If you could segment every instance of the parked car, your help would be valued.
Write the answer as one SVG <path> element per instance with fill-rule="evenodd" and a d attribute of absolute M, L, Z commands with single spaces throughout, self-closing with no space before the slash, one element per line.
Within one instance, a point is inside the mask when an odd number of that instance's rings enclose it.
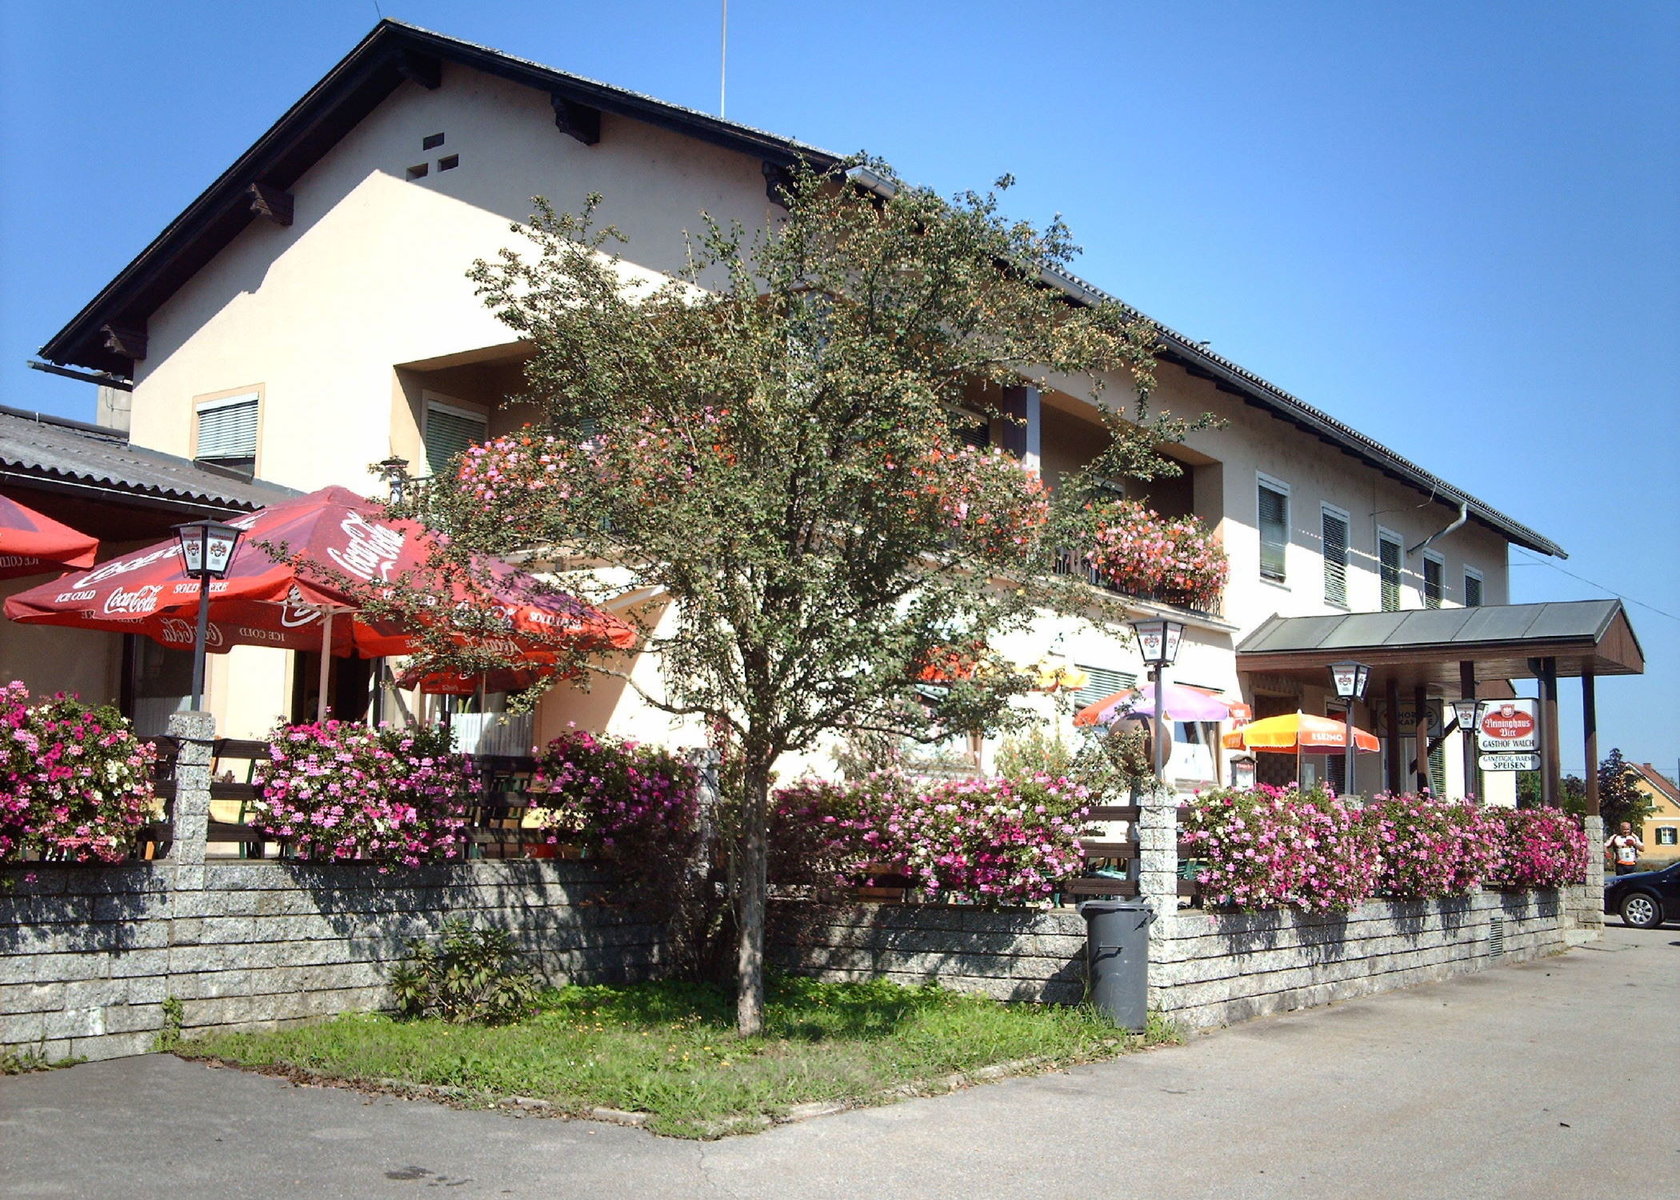
<path fill-rule="evenodd" d="M 1608 879 L 1605 887 L 1603 912 L 1619 914 L 1628 926 L 1643 929 L 1657 928 L 1666 920 L 1680 921 L 1680 861 L 1660 870 L 1640 872 Z"/>

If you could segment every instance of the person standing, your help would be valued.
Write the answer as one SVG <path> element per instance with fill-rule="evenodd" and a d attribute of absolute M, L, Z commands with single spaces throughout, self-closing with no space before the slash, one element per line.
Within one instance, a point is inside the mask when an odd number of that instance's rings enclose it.
<path fill-rule="evenodd" d="M 1630 822 L 1624 821 L 1620 823 L 1618 832 L 1607 839 L 1605 846 L 1612 854 L 1614 858 L 1615 875 L 1620 876 L 1634 873 L 1637 869 L 1639 855 L 1644 851 L 1643 841 L 1632 831 Z"/>

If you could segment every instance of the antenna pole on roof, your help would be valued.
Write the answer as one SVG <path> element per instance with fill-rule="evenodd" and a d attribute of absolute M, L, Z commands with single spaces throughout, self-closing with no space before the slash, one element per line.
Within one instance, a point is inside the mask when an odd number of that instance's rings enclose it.
<path fill-rule="evenodd" d="M 728 0 L 721 0 L 721 43 L 720 66 L 720 91 L 719 114 L 721 120 L 725 118 L 726 85 L 727 75 L 727 38 Z"/>

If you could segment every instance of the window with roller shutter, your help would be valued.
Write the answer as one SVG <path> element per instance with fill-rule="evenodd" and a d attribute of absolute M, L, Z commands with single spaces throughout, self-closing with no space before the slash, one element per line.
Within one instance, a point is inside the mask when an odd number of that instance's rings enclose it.
<path fill-rule="evenodd" d="M 1089 678 L 1086 685 L 1074 693 L 1074 703 L 1076 711 L 1122 690 L 1137 686 L 1136 674 L 1083 664 L 1077 664 L 1078 670 L 1085 672 Z"/>
<path fill-rule="evenodd" d="M 1398 536 L 1381 529 L 1378 536 L 1381 603 L 1382 611 L 1391 612 L 1400 610 L 1403 545 Z"/>
<path fill-rule="evenodd" d="M 254 391 L 202 402 L 195 405 L 197 424 L 194 457 L 196 461 L 238 472 L 248 477 L 254 476 L 258 436 L 260 393 Z"/>
<path fill-rule="evenodd" d="M 1444 594 L 1444 557 L 1426 550 L 1423 561 L 1423 599 L 1425 607 L 1434 609 L 1442 606 Z"/>
<path fill-rule="evenodd" d="M 1469 607 L 1478 607 L 1484 604 L 1484 580 L 1481 573 L 1472 568 L 1466 568 L 1464 580 L 1464 606 Z"/>
<path fill-rule="evenodd" d="M 427 397 L 423 436 L 429 473 L 435 476 L 447 472 L 451 459 L 473 445 L 487 440 L 487 417 L 482 412 Z"/>
<path fill-rule="evenodd" d="M 1258 484 L 1258 526 L 1260 538 L 1260 575 L 1262 579 L 1283 584 L 1287 577 L 1287 548 L 1289 540 L 1289 498 L 1287 486 L 1272 480 L 1261 478 Z"/>
<path fill-rule="evenodd" d="M 1348 559 L 1349 517 L 1345 512 L 1326 505 L 1321 509 L 1322 547 L 1324 574 L 1324 602 L 1340 608 L 1348 608 L 1347 575 Z"/>

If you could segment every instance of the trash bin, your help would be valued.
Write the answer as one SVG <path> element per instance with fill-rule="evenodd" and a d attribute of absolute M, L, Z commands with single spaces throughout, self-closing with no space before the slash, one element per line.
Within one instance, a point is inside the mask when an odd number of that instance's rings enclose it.
<path fill-rule="evenodd" d="M 1089 993 L 1092 1004 L 1117 1025 L 1139 1033 L 1146 1027 L 1147 1013 L 1148 926 L 1156 919 L 1150 906 L 1139 901 L 1095 900 L 1080 904 L 1078 910 L 1087 922 L 1087 945 Z"/>

